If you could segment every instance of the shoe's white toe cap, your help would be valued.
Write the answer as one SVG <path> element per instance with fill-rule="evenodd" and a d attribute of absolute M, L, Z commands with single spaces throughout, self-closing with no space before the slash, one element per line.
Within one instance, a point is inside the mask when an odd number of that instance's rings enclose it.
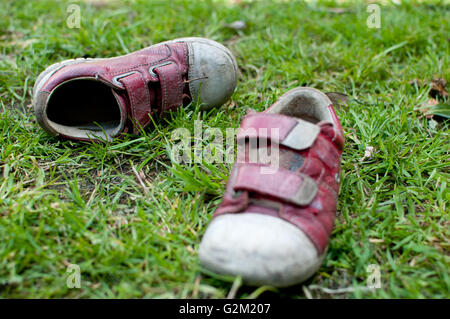
<path fill-rule="evenodd" d="M 231 275 L 241 275 L 246 284 L 255 285 L 269 285 L 277 287 L 285 287 L 303 282 L 316 272 L 320 266 L 324 255 L 319 256 L 315 247 L 308 237 L 298 228 L 290 223 L 279 218 L 266 215 L 251 213 L 243 213 L 239 214 L 228 214 L 217 217 L 211 223 L 205 233 L 199 248 L 200 263 L 206 268 L 216 273 Z"/>
<path fill-rule="evenodd" d="M 226 47 L 215 41 L 203 38 L 184 38 L 189 50 L 189 67 L 188 76 L 190 91 L 194 102 L 198 102 L 205 108 L 222 106 L 231 96 L 236 88 L 238 75 L 237 64 L 233 55 Z"/>

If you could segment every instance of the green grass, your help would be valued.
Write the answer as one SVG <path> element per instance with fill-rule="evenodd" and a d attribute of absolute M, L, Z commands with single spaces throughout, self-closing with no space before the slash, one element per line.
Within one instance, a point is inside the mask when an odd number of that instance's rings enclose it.
<path fill-rule="evenodd" d="M 450 80 L 450 6 L 438 1 L 419 4 L 410 1 L 381 7 L 381 29 L 369 29 L 366 25 L 367 14 L 365 2 L 338 4 L 329 1 L 304 3 L 297 1 L 270 2 L 172 1 L 100 1 L 77 2 L 81 7 L 81 29 L 71 29 L 66 26 L 67 2 L 16 0 L 0 2 L 0 297 L 52 297 L 87 298 L 107 297 L 208 298 L 227 297 L 233 283 L 201 272 L 197 256 L 199 242 L 221 197 L 231 164 L 206 163 L 177 166 L 169 158 L 171 132 L 178 127 L 193 129 L 194 121 L 202 118 L 204 127 L 237 128 L 248 107 L 263 111 L 288 89 L 301 85 L 345 93 L 354 99 L 338 111 L 346 136 L 339 210 L 327 255 L 319 272 L 302 286 L 278 290 L 269 287 L 239 288 L 235 297 L 279 296 L 291 298 L 450 298 L 449 215 L 449 123 L 436 123 L 425 118 L 417 108 L 428 100 L 429 87 L 417 88 L 408 84 L 413 79 L 428 80 L 436 76 Z M 128 136 L 110 143 L 96 144 L 67 141 L 49 136 L 38 126 L 31 108 L 31 90 L 37 76 L 48 64 L 79 56 L 108 57 L 123 54 L 162 41 L 184 36 L 203 36 L 222 42 L 236 54 L 241 73 L 238 87 L 230 102 L 219 109 L 203 112 L 193 105 L 157 122 L 140 137 Z M 380 265 L 382 289 L 364 290 L 370 264 Z M 81 269 L 81 289 L 71 289 L 66 286 L 68 264 L 78 264 Z M 236 31 L 225 26 L 237 20 L 244 20 L 247 26 L 244 30 Z M 323 289 L 351 288 L 345 293 L 326 293 Z M 361 160 L 368 145 L 374 148 L 373 156 Z M 328 8 L 347 8 L 343 14 L 331 13 Z M 143 184 L 137 178 L 134 170 L 140 174 Z"/>

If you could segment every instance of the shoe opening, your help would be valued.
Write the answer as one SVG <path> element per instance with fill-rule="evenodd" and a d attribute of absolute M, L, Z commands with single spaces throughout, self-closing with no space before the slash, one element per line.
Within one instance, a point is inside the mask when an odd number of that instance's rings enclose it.
<path fill-rule="evenodd" d="M 51 94 L 47 103 L 46 111 L 46 115 L 51 125 L 58 133 L 78 138 L 89 138 L 89 135 L 94 136 L 101 136 L 105 137 L 104 131 L 107 138 L 117 134 L 121 126 L 121 113 L 120 108 L 110 87 L 101 82 L 91 79 L 76 79 L 64 83 L 57 87 Z"/>
<path fill-rule="evenodd" d="M 332 104 L 328 97 L 323 93 L 315 89 L 314 88 L 303 88 L 296 88 L 284 94 L 272 107 L 269 112 L 272 113 L 276 113 L 298 118 L 315 124 L 321 121 L 333 122 L 331 114 L 328 108 L 330 104 Z"/>

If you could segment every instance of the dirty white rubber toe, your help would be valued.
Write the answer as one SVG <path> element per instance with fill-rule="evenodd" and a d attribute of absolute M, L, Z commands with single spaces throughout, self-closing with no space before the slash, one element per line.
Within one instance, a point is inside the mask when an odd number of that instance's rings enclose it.
<path fill-rule="evenodd" d="M 236 88 L 238 75 L 238 69 L 236 59 L 229 49 L 216 41 L 204 38 L 194 37 L 174 39 L 170 42 L 183 42 L 187 43 L 189 51 L 189 67 L 188 76 L 190 92 L 194 102 L 198 102 L 205 108 L 218 107 L 225 103 L 231 96 Z"/>
<path fill-rule="evenodd" d="M 206 268 L 216 273 L 231 275 L 241 275 L 245 283 L 251 285 L 269 285 L 277 287 L 285 287 L 303 282 L 317 271 L 325 254 L 319 256 L 315 247 L 308 237 L 298 228 L 286 221 L 271 216 L 253 213 L 242 213 L 238 214 L 225 214 L 214 219 L 209 226 L 201 242 L 199 252 L 200 263 Z"/>

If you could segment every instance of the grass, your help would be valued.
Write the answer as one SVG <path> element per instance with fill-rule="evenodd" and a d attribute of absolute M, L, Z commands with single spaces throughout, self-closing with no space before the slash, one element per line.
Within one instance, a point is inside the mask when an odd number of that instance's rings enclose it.
<path fill-rule="evenodd" d="M 68 2 L 15 0 L 0 2 L 0 296 L 7 298 L 101 298 L 105 297 L 132 298 L 220 298 L 229 295 L 243 298 L 264 296 L 294 298 L 450 298 L 449 251 L 449 123 L 429 121 L 417 108 L 429 99 L 429 87 L 418 88 L 409 84 L 413 79 L 428 80 L 438 77 L 450 80 L 450 6 L 441 1 L 420 4 L 413 1 L 381 6 L 381 29 L 369 29 L 366 24 L 368 15 L 365 2 L 335 3 L 331 1 L 306 2 L 230 1 L 77 1 L 81 8 L 81 28 L 69 29 L 66 24 Z M 263 110 L 289 89 L 301 85 L 348 94 L 351 98 L 348 107 L 339 108 L 338 113 L 346 134 L 339 211 L 327 255 L 318 273 L 302 286 L 279 290 L 269 287 L 239 287 L 238 279 L 232 289 L 233 279 L 203 274 L 198 263 L 197 252 L 200 239 L 220 200 L 231 163 L 197 163 L 178 166 L 170 160 L 171 132 L 180 127 L 193 128 L 195 120 L 203 120 L 203 127 L 236 128 L 248 108 Z M 236 54 L 241 73 L 238 87 L 230 102 L 219 109 L 203 112 L 194 105 L 172 114 L 138 137 L 126 136 L 111 143 L 91 143 L 67 141 L 49 136 L 38 126 L 31 108 L 31 90 L 37 75 L 51 63 L 80 56 L 107 57 L 124 54 L 161 41 L 184 36 L 203 36 L 222 42 Z M 382 288 L 371 291 L 365 290 L 369 264 L 379 264 Z M 68 264 L 78 264 L 81 270 L 81 289 L 71 289 L 66 286 Z M 236 31 L 226 26 L 236 20 L 246 21 L 246 29 Z M 373 147 L 373 155 L 363 159 L 367 147 Z M 344 8 L 343 13 L 332 13 L 335 7 Z"/>

